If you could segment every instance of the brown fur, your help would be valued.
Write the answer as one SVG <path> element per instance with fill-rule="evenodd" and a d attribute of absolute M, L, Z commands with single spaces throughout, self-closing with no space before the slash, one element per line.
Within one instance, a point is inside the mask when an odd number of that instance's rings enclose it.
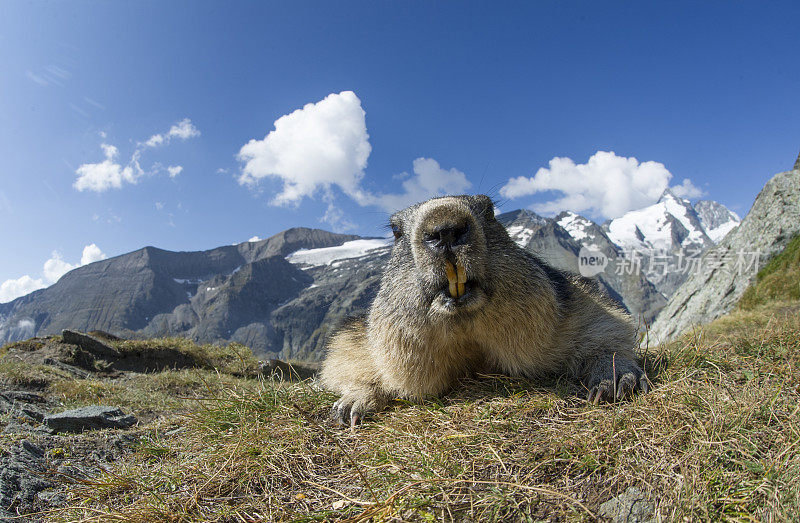
<path fill-rule="evenodd" d="M 399 235 L 382 278 L 380 289 L 367 316 L 351 320 L 331 337 L 320 377 L 324 386 L 342 395 L 334 406 L 334 416 L 344 423 L 357 424 L 368 414 L 382 409 L 390 397 L 417 399 L 446 392 L 461 378 L 475 372 L 496 373 L 534 378 L 549 375 L 570 375 L 582 380 L 588 389 L 590 401 L 619 399 L 637 389 L 647 390 L 646 378 L 635 360 L 635 327 L 630 316 L 598 291 L 596 282 L 554 269 L 515 244 L 494 216 L 493 204 L 487 196 L 462 196 L 431 199 L 394 214 L 390 223 Z M 469 293 L 457 302 L 448 297 L 445 258 L 466 267 Z M 431 247 L 431 234 L 445 226 L 461 227 L 463 241 L 442 253 Z"/>

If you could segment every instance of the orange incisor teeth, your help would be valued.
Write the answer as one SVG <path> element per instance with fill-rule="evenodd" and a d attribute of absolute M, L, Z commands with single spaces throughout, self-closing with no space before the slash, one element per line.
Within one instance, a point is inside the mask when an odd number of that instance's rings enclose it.
<path fill-rule="evenodd" d="M 466 272 L 464 266 L 458 264 L 454 267 L 452 263 L 446 260 L 445 263 L 445 269 L 449 284 L 449 292 L 451 296 L 456 299 L 465 294 Z"/>
<path fill-rule="evenodd" d="M 464 295 L 465 293 L 466 273 L 465 269 L 463 265 L 456 265 L 457 273 L 457 291 L 459 297 Z"/>
<path fill-rule="evenodd" d="M 449 284 L 449 291 L 450 295 L 454 298 L 458 298 L 458 292 L 457 277 L 456 270 L 449 260 L 445 260 L 445 269 Z"/>

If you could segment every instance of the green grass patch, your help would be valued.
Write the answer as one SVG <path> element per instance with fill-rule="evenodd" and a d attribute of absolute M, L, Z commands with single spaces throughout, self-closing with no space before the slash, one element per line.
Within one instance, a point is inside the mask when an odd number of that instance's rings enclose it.
<path fill-rule="evenodd" d="M 739 309 L 750 310 L 758 306 L 775 301 L 800 300 L 800 235 L 796 235 L 786 246 L 783 251 L 775 256 L 758 272 L 756 282 L 748 288 L 742 296 L 738 304 Z"/>

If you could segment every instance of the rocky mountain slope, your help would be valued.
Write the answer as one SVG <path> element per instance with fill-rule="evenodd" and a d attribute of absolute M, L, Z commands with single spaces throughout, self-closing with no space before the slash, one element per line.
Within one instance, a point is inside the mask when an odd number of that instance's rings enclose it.
<path fill-rule="evenodd" d="M 198 342 L 240 342 L 252 348 L 257 354 L 282 359 L 312 361 L 320 359 L 327 334 L 347 316 L 365 312 L 378 287 L 381 270 L 389 254 L 389 240 L 336 234 L 317 229 L 290 229 L 268 239 L 198 252 L 173 252 L 150 247 L 74 269 L 50 287 L 0 305 L 0 342 L 54 334 L 64 329 L 92 330 L 98 329 L 130 337 L 182 336 Z M 557 267 L 579 273 L 582 253 L 588 249 L 608 261 L 595 275 L 610 296 L 622 303 L 641 323 L 650 323 L 667 301 L 663 288 L 625 261 L 625 245 L 608 232 L 623 230 L 613 224 L 602 227 L 574 213 L 563 213 L 552 220 L 523 209 L 497 216 L 517 243 Z M 661 237 L 675 239 L 672 249 L 682 249 L 691 243 L 684 240 L 697 237 L 700 248 L 713 244 L 702 228 L 700 215 L 688 203 L 668 194 L 651 209 L 625 217 L 645 216 L 635 230 L 646 231 L 651 246 Z M 718 204 L 706 214 L 717 228 L 724 222 L 725 208 Z M 674 215 L 689 216 L 684 226 Z"/>
<path fill-rule="evenodd" d="M 286 256 L 303 248 L 321 248 L 361 239 L 357 236 L 336 234 L 312 229 L 290 229 L 265 240 L 197 252 L 172 252 L 150 247 L 81 267 L 67 273 L 56 284 L 0 306 L 0 341 L 10 341 L 36 335 L 55 334 L 66 328 L 85 330 L 99 329 L 124 334 L 154 335 L 159 334 L 184 335 L 197 340 L 252 340 L 262 324 L 260 334 L 272 334 L 266 326 L 272 312 L 296 296 L 304 288 L 312 284 L 313 278 L 294 264 L 287 262 Z M 266 353 L 272 347 L 262 342 L 255 350 Z"/>
<path fill-rule="evenodd" d="M 556 267 L 576 273 L 580 273 L 579 260 L 582 248 L 588 248 L 595 252 L 601 252 L 608 260 L 608 264 L 603 271 L 595 275 L 607 293 L 625 306 L 635 318 L 647 323 L 651 322 L 666 302 L 666 298 L 650 283 L 642 273 L 624 270 L 621 266 L 621 249 L 609 240 L 601 228 L 589 220 L 574 213 L 566 212 L 559 215 L 554 219 L 543 218 L 530 211 L 520 210 L 498 216 L 498 220 L 506 226 L 511 237 L 522 247 L 533 252 L 548 263 Z"/>
<path fill-rule="evenodd" d="M 663 341 L 675 337 L 693 326 L 710 322 L 731 310 L 756 276 L 757 270 L 756 261 L 760 264 L 784 248 L 794 235 L 800 232 L 800 168 L 775 175 L 765 186 L 757 197 L 750 211 L 738 227 L 731 231 L 715 248 L 707 250 L 702 257 L 699 266 L 680 287 L 664 309 L 659 314 L 650 334 L 656 340 Z"/>

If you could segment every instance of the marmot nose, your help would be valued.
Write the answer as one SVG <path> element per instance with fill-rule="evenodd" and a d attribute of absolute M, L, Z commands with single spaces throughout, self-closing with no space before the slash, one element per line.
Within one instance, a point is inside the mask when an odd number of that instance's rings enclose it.
<path fill-rule="evenodd" d="M 453 248 L 466 243 L 468 235 L 468 226 L 464 224 L 459 226 L 449 225 L 445 225 L 435 229 L 431 232 L 424 235 L 425 242 L 429 248 L 437 252 L 442 252 L 452 250 Z"/>

